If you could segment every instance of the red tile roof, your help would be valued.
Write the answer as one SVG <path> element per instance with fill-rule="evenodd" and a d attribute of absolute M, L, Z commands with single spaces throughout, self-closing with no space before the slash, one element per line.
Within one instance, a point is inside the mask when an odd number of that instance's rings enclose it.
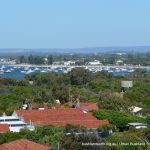
<path fill-rule="evenodd" d="M 84 103 L 85 102 L 80 102 L 80 108 L 83 109 L 93 110 L 94 109 L 98 109 L 98 107 L 97 103 L 88 102 Z M 60 106 L 63 106 L 63 108 L 65 104 L 71 105 L 68 103 L 70 102 L 66 103 L 65 103 Z"/>
<path fill-rule="evenodd" d="M 87 109 L 89 110 L 98 109 L 97 103 L 80 103 L 80 108 Z"/>
<path fill-rule="evenodd" d="M 17 116 L 23 116 L 26 122 L 29 122 L 30 120 L 35 123 L 37 124 L 48 125 L 54 125 L 63 126 L 67 124 L 78 124 L 85 127 L 92 128 L 97 128 L 101 125 L 110 123 L 106 120 L 99 120 L 94 117 L 91 112 L 84 113 L 81 109 L 77 108 L 65 108 L 63 109 L 56 109 L 38 110 L 18 110 L 15 112 L 19 115 Z"/>
<path fill-rule="evenodd" d="M 18 140 L 11 142 L 0 145 L 0 150 L 49 150 L 49 148 L 43 145 L 24 139 L 20 139 L 22 140 Z"/>
<path fill-rule="evenodd" d="M 0 133 L 4 133 L 5 132 L 10 131 L 9 128 L 8 124 L 0 124 Z"/>

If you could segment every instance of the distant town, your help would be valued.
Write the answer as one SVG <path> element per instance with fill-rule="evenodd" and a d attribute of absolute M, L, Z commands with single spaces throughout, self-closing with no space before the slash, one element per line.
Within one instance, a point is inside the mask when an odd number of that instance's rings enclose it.
<path fill-rule="evenodd" d="M 68 143 L 73 147 L 75 141 L 76 146 L 80 147 L 82 142 L 88 143 L 86 142 L 106 143 L 111 142 L 118 137 L 117 143 L 123 141 L 127 144 L 129 137 L 132 142 L 146 143 L 140 146 L 140 150 L 148 147 L 149 143 L 150 107 L 149 102 L 150 92 L 149 88 L 150 78 L 150 53 L 126 53 L 117 52 L 115 53 L 108 53 L 80 54 L 34 55 L 4 56 L 0 58 L 0 115 L 0 142 L 3 147 L 16 144 L 23 145 L 34 145 L 34 147 L 41 146 L 46 150 L 50 149 L 57 149 L 61 147 L 67 148 Z M 95 144 L 94 149 L 104 148 L 108 148 L 108 145 L 97 147 Z M 36 143 L 40 143 L 40 145 L 36 145 Z"/>

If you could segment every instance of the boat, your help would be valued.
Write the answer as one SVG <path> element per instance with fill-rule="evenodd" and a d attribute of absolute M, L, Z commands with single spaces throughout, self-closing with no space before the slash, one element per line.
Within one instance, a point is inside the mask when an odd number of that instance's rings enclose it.
<path fill-rule="evenodd" d="M 9 73 L 13 72 L 9 69 L 5 71 L 5 73 Z"/>
<path fill-rule="evenodd" d="M 0 69 L 0 74 L 3 74 L 4 72 L 4 71 L 1 67 Z"/>
<path fill-rule="evenodd" d="M 121 72 L 121 71 L 118 67 L 117 69 L 116 67 L 115 72 Z"/>
<path fill-rule="evenodd" d="M 131 69 L 127 71 L 130 73 L 136 71 L 133 69 Z"/>
<path fill-rule="evenodd" d="M 1 69 L 5 69 L 6 68 L 3 64 L 1 68 Z"/>
<path fill-rule="evenodd" d="M 109 73 L 113 73 L 115 71 L 111 70 L 108 70 Z"/>
<path fill-rule="evenodd" d="M 42 70 L 39 72 L 43 73 L 48 72 L 46 70 Z"/>
<path fill-rule="evenodd" d="M 125 68 L 121 68 L 121 71 L 127 72 L 128 70 Z"/>
<path fill-rule="evenodd" d="M 37 67 L 33 70 L 37 71 L 41 70 Z"/>
<path fill-rule="evenodd" d="M 26 67 L 23 69 L 27 71 L 29 68 L 30 67 Z"/>
<path fill-rule="evenodd" d="M 29 74 L 34 72 L 34 70 L 30 69 L 26 71 L 25 70 L 24 74 Z"/>
<path fill-rule="evenodd" d="M 27 71 L 23 70 L 22 69 L 21 73 L 25 73 Z"/>

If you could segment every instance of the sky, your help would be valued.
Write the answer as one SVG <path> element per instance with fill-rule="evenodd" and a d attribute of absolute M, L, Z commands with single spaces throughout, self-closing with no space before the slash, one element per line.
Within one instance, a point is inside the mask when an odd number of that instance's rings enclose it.
<path fill-rule="evenodd" d="M 0 0 L 0 48 L 73 48 L 96 47 L 101 47 L 105 46 L 109 47 L 114 46 L 150 46 L 150 0 Z"/>

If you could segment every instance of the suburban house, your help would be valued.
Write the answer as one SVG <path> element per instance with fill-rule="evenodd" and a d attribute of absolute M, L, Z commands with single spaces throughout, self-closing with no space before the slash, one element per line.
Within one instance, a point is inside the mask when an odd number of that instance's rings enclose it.
<path fill-rule="evenodd" d="M 98 60 L 94 60 L 94 61 L 88 63 L 88 65 L 95 66 L 101 65 L 103 64 L 99 61 Z"/>
<path fill-rule="evenodd" d="M 14 112 L 11 116 L 7 116 L 4 112 L 2 116 L 0 116 L 0 133 L 3 133 L 9 131 L 18 132 L 23 128 L 27 128 L 32 131 L 34 130 L 34 126 L 32 122 L 31 121 L 27 122 L 25 122 L 23 117 L 21 116 L 17 117 L 19 116 Z"/>
<path fill-rule="evenodd" d="M 18 140 L 7 143 L 0 145 L 0 150 L 49 150 L 51 149 L 46 146 L 42 145 L 38 143 L 36 143 L 32 141 L 30 141 L 26 139 L 20 139 L 22 140 Z"/>
<path fill-rule="evenodd" d="M 75 65 L 76 62 L 74 61 L 65 61 L 64 64 L 66 66 Z"/>
<path fill-rule="evenodd" d="M 105 125 L 110 123 L 106 120 L 99 120 L 92 115 L 92 113 L 85 110 L 79 109 L 81 108 L 61 108 L 59 109 L 54 109 L 36 110 L 16 110 L 16 112 L 17 116 L 22 117 L 23 117 L 25 122 L 33 122 L 34 124 L 49 125 L 60 126 L 64 126 L 67 124 L 80 125 L 84 127 L 97 129 L 100 126 Z"/>
<path fill-rule="evenodd" d="M 139 117 L 143 117 L 142 112 L 142 108 L 134 106 L 133 105 L 130 109 L 133 115 Z"/>
<path fill-rule="evenodd" d="M 99 120 L 93 116 L 91 112 L 90 113 L 87 109 L 75 108 L 60 108 L 58 109 L 44 109 L 24 110 L 17 110 L 10 116 L 5 115 L 7 114 L 2 114 L 4 115 L 0 117 L 0 132 L 3 133 L 9 131 L 18 132 L 23 128 L 27 128 L 32 131 L 36 128 L 35 127 L 36 124 L 45 125 L 64 126 L 68 124 L 76 125 L 80 125 L 84 127 L 89 128 L 96 129 L 103 125 L 106 125 L 110 123 L 106 120 Z M 91 108 L 95 107 L 95 105 L 93 106 L 92 104 Z"/>

